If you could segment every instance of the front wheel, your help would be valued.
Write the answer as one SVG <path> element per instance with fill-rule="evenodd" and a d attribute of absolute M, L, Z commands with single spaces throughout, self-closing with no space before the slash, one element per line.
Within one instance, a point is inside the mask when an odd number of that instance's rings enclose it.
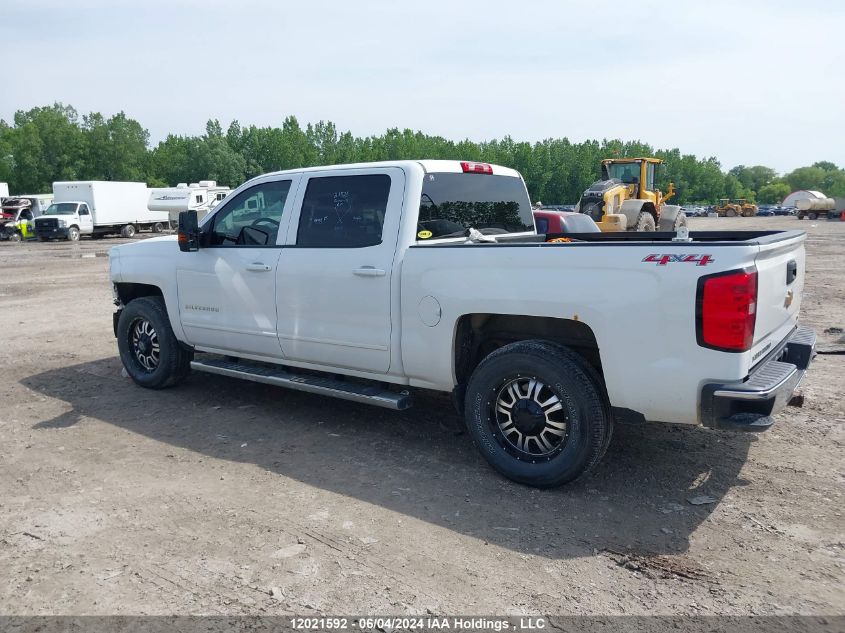
<path fill-rule="evenodd" d="M 121 312 L 118 322 L 117 332 L 118 346 L 122 363 L 130 377 L 139 385 L 146 388 L 159 389 L 175 385 L 186 377 L 189 372 L 193 352 L 183 347 L 176 338 L 172 329 L 163 299 L 156 296 L 138 298 L 130 302 Z"/>
<path fill-rule="evenodd" d="M 816 213 L 812 212 L 807 216 L 810 221 L 813 221 L 817 219 L 818 217 L 818 215 Z"/>
<path fill-rule="evenodd" d="M 163 224 L 159 222 L 158 222 L 153 225 L 152 230 L 153 233 L 159 233 L 163 232 L 164 228 Z"/>
<path fill-rule="evenodd" d="M 736 213 L 734 209 L 729 209 L 728 211 L 727 209 L 726 216 L 729 217 L 735 217 L 736 215 Z"/>
<path fill-rule="evenodd" d="M 580 357 L 564 346 L 542 341 L 523 341 L 506 345 L 487 356 L 474 371 L 467 387 L 465 406 L 466 423 L 473 442 L 491 466 L 505 476 L 520 483 L 540 487 L 553 487 L 572 481 L 596 465 L 606 450 L 612 433 L 612 420 L 608 403 L 596 372 Z"/>
<path fill-rule="evenodd" d="M 67 236 L 69 241 L 79 241 L 80 237 L 80 230 L 76 227 L 69 227 Z"/>
<path fill-rule="evenodd" d="M 132 224 L 126 224 L 121 230 L 121 236 L 125 238 L 129 238 L 133 237 L 136 233 L 136 227 Z"/>

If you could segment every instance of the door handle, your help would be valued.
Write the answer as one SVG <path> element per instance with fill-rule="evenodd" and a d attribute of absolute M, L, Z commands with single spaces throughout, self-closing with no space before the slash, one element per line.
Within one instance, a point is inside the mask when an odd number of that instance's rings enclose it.
<path fill-rule="evenodd" d="M 253 262 L 245 267 L 247 271 L 260 272 L 267 272 L 271 270 L 271 267 L 261 262 Z"/>
<path fill-rule="evenodd" d="M 364 277 L 378 277 L 385 276 L 386 271 L 382 269 L 378 269 L 372 266 L 363 266 L 353 270 L 353 274 Z"/>

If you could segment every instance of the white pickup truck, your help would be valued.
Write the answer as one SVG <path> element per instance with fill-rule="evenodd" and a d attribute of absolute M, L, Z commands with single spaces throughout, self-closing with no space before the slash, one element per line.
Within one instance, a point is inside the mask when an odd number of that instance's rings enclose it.
<path fill-rule="evenodd" d="M 528 195 L 520 174 L 508 168 L 473 162 L 425 160 L 309 168 L 263 175 L 240 186 L 197 226 L 195 213 L 181 214 L 179 235 L 155 238 L 110 249 L 110 274 L 115 294 L 114 328 L 122 361 L 131 379 L 145 388 L 174 386 L 193 369 L 398 409 L 411 407 L 413 388 L 450 392 L 476 446 L 493 467 L 511 479 L 536 486 L 553 486 L 573 480 L 598 462 L 609 442 L 614 422 L 645 420 L 750 430 L 764 430 L 790 398 L 814 355 L 815 333 L 797 325 L 805 271 L 804 232 L 794 231 L 704 232 L 684 237 L 670 233 L 536 235 Z"/>

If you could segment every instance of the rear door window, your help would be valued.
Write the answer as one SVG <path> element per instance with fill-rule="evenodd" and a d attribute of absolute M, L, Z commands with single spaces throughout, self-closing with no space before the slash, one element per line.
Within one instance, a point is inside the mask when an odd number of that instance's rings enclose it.
<path fill-rule="evenodd" d="M 381 244 L 384 220 L 390 191 L 391 177 L 385 174 L 313 177 L 309 180 L 302 204 L 296 242 L 297 246 L 329 248 L 360 248 Z"/>
<path fill-rule="evenodd" d="M 520 178 L 497 175 L 453 173 L 428 173 L 424 178 L 421 198 L 417 237 L 421 240 L 464 236 L 469 228 L 474 228 L 485 234 L 499 234 L 534 231 L 534 222 L 530 203 L 524 183 Z"/>

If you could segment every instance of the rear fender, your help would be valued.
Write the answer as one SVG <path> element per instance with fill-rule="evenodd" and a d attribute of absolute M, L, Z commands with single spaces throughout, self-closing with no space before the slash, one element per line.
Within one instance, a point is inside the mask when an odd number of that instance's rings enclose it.
<path fill-rule="evenodd" d="M 681 212 L 681 207 L 677 205 L 663 205 L 661 208 L 657 229 L 659 231 L 672 231 L 674 227 L 674 224 L 678 216 Z"/>
<path fill-rule="evenodd" d="M 636 199 L 628 199 L 623 202 L 618 212 L 620 214 L 625 216 L 627 221 L 627 227 L 632 227 L 636 225 L 639 215 L 647 201 Z"/>

